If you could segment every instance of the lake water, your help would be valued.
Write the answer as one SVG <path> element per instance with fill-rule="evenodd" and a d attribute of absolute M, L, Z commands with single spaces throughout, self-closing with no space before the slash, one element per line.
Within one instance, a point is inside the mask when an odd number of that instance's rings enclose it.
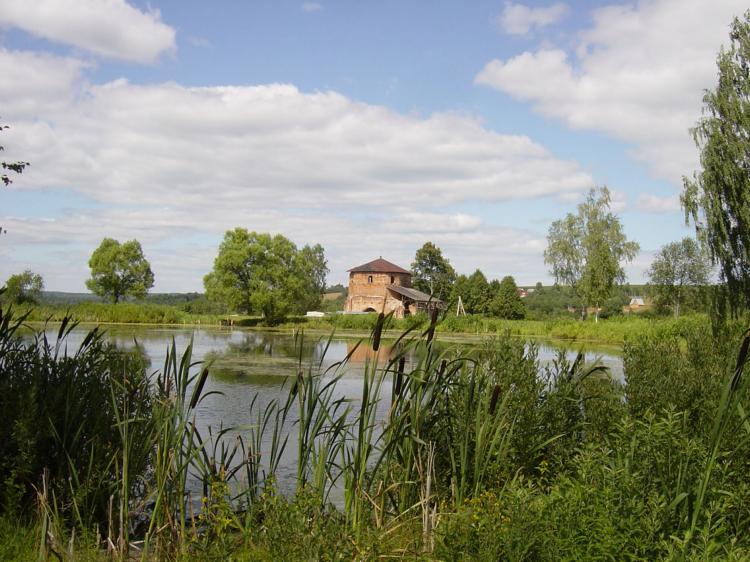
<path fill-rule="evenodd" d="M 174 341 L 179 355 L 193 339 L 193 361 L 204 361 L 210 364 L 210 373 L 204 392 L 214 392 L 200 403 L 196 411 L 196 423 L 205 437 L 208 428 L 235 427 L 238 433 L 243 433 L 242 427 L 253 423 L 257 417 L 257 409 L 251 412 L 250 404 L 256 395 L 256 408 L 264 408 L 271 400 L 284 399 L 297 370 L 300 350 L 292 334 L 240 329 L 204 329 L 169 327 L 110 326 L 105 328 L 106 337 L 121 348 L 132 348 L 137 341 L 151 362 L 151 371 L 162 370 L 168 346 Z M 344 359 L 357 344 L 357 339 L 337 337 L 327 345 L 327 336 L 305 334 L 302 346 L 302 366 L 321 363 L 323 369 Z M 361 393 L 365 361 L 371 356 L 366 340 L 352 355 L 343 370 L 342 377 L 336 385 L 337 396 L 357 399 Z M 296 479 L 296 458 L 293 415 L 285 428 L 291 435 L 277 478 L 281 490 L 292 490 Z M 586 351 L 586 361 L 598 360 L 608 367 L 613 378 L 622 380 L 622 361 L 613 348 Z M 562 347 L 572 360 L 582 345 L 538 341 L 540 362 L 551 361 Z M 79 326 L 68 336 L 67 345 L 71 352 L 76 349 L 91 326 Z M 379 414 L 384 419 L 389 400 L 383 400 Z M 452 347 L 477 345 L 470 343 L 442 343 L 438 344 Z M 383 340 L 381 358 L 389 352 L 388 340 Z M 49 337 L 54 339 L 57 330 L 49 327 Z M 196 493 L 199 487 L 195 481 Z"/>

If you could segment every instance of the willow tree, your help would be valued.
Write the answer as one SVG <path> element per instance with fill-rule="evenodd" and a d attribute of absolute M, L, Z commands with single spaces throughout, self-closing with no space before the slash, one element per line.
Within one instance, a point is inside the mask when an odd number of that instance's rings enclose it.
<path fill-rule="evenodd" d="M 623 263 L 633 260 L 640 248 L 636 242 L 628 241 L 619 218 L 610 211 L 611 195 L 606 186 L 597 190 L 591 189 L 575 214 L 570 213 L 564 218 L 552 223 L 548 235 L 548 246 L 544 254 L 545 263 L 549 265 L 556 282 L 570 286 L 581 301 L 583 316 L 587 307 L 594 305 L 598 322 L 599 304 L 610 297 L 616 284 L 624 282 L 625 278 Z"/>
<path fill-rule="evenodd" d="M 154 276 L 149 263 L 145 257 L 140 243 L 135 239 L 123 243 L 111 238 L 105 238 L 97 249 L 93 252 L 89 261 L 89 266 L 91 270 L 91 278 L 86 281 L 86 286 L 95 294 L 116 304 L 124 297 L 144 298 L 154 283 Z"/>
<path fill-rule="evenodd" d="M 208 299 L 226 304 L 231 309 L 248 314 L 262 314 L 268 323 L 275 323 L 292 313 L 302 313 L 317 306 L 320 302 L 328 270 L 323 249 L 320 245 L 306 246 L 299 250 L 292 241 L 279 234 L 273 236 L 266 233 L 251 232 L 243 228 L 236 228 L 226 232 L 211 272 L 203 278 Z"/>
<path fill-rule="evenodd" d="M 414 260 L 411 265 L 413 287 L 419 290 L 442 299 L 447 298 L 456 279 L 456 273 L 448 259 L 444 257 L 440 248 L 428 241 L 420 248 L 416 252 Z"/>
<path fill-rule="evenodd" d="M 732 310 L 737 311 L 740 307 L 750 305 L 750 10 L 743 19 L 735 18 L 731 26 L 729 48 L 721 49 L 717 58 L 718 84 L 714 90 L 707 90 L 704 95 L 702 115 L 692 133 L 700 152 L 701 170 L 689 178 L 683 178 L 684 187 L 682 201 L 687 221 L 694 220 L 698 237 L 705 242 L 714 263 L 718 264 L 721 276 L 727 287 Z"/>
<path fill-rule="evenodd" d="M 18 304 L 38 304 L 44 285 L 43 279 L 40 275 L 29 270 L 25 270 L 24 272 L 10 276 L 5 284 L 5 290 L 0 299 L 6 302 Z"/>
<path fill-rule="evenodd" d="M 708 284 L 710 273 L 710 263 L 703 247 L 697 242 L 691 238 L 686 237 L 680 241 L 667 244 L 658 251 L 647 273 L 650 281 L 650 289 L 659 306 L 671 308 L 675 317 L 679 316 L 683 304 L 688 300 L 697 300 Z"/>

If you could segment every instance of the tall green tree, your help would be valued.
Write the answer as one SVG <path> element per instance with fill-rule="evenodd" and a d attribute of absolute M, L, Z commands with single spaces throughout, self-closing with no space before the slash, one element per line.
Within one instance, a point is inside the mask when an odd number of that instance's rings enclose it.
<path fill-rule="evenodd" d="M 721 276 L 726 283 L 733 311 L 750 304 L 750 11 L 746 11 L 743 19 L 735 18 L 730 28 L 730 44 L 728 49 L 721 49 L 717 58 L 718 83 L 715 89 L 706 91 L 703 98 L 703 115 L 692 132 L 700 154 L 701 170 L 689 178 L 683 178 L 684 187 L 682 201 L 687 221 L 693 220 L 699 238 L 705 242 L 713 261 L 719 265 Z"/>
<path fill-rule="evenodd" d="M 37 304 L 44 286 L 42 276 L 29 270 L 26 270 L 19 274 L 11 275 L 5 283 L 5 291 L 2 296 L 3 300 L 9 303 L 22 304 L 26 303 L 31 304 Z"/>
<path fill-rule="evenodd" d="M 648 271 L 652 293 L 658 305 L 671 308 L 675 317 L 679 316 L 682 306 L 689 300 L 696 300 L 709 282 L 710 267 L 710 260 L 705 250 L 694 239 L 686 237 L 680 241 L 670 243 L 662 247 L 656 255 Z"/>
<path fill-rule="evenodd" d="M 328 272 L 327 262 L 324 249 L 319 243 L 312 246 L 305 245 L 297 254 L 298 269 L 305 280 L 306 285 L 304 289 L 303 311 L 313 310 L 319 307 L 322 300 L 322 296 L 326 289 L 326 279 Z"/>
<path fill-rule="evenodd" d="M 497 290 L 489 306 L 490 313 L 495 316 L 506 319 L 523 319 L 526 315 L 526 308 L 523 301 L 519 295 L 517 286 L 512 276 L 505 276 L 500 282 Z"/>
<path fill-rule="evenodd" d="M 243 228 L 237 228 L 226 232 L 214 262 L 214 270 L 203 278 L 208 298 L 228 305 L 231 309 L 250 314 L 254 313 L 261 314 L 271 323 L 277 322 L 290 313 L 301 313 L 319 305 L 325 285 L 325 277 L 328 271 L 323 249 L 320 245 L 298 249 L 293 242 L 281 235 L 251 232 Z"/>
<path fill-rule="evenodd" d="M 93 253 L 89 261 L 89 266 L 91 270 L 91 278 L 86 281 L 86 285 L 93 293 L 114 303 L 118 303 L 123 297 L 143 298 L 154 283 L 154 276 L 148 261 L 144 256 L 141 245 L 136 239 L 121 243 L 113 238 L 105 238 L 99 246 Z"/>
<path fill-rule="evenodd" d="M 597 322 L 599 304 L 604 302 L 611 294 L 616 284 L 624 282 L 626 278 L 622 263 L 634 259 L 639 249 L 639 244 L 627 240 L 619 218 L 610 211 L 611 195 L 606 187 L 590 190 L 585 199 L 578 207 L 576 214 L 569 214 L 564 218 L 552 223 L 548 235 L 548 246 L 544 254 L 545 263 L 549 265 L 556 282 L 569 285 L 580 298 L 583 316 L 588 306 L 595 306 Z"/>
<path fill-rule="evenodd" d="M 416 252 L 414 260 L 411 265 L 413 287 L 421 291 L 441 299 L 446 299 L 450 294 L 456 279 L 456 273 L 448 259 L 444 257 L 440 248 L 428 241 L 420 248 Z"/>
<path fill-rule="evenodd" d="M 478 269 L 467 278 L 465 286 L 465 294 L 462 295 L 464 306 L 467 313 L 476 314 L 484 314 L 489 312 L 489 306 L 492 299 L 492 293 L 490 284 L 482 271 Z"/>

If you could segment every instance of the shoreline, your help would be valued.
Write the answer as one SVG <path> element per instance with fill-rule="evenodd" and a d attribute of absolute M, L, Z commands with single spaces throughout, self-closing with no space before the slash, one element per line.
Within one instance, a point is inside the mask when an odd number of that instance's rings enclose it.
<path fill-rule="evenodd" d="M 298 329 L 315 336 L 328 336 L 332 334 L 343 339 L 367 339 L 370 335 L 370 331 L 332 326 L 328 329 L 318 326 L 307 327 L 303 324 L 295 325 L 284 325 L 280 327 L 266 326 L 220 325 L 213 323 L 168 323 L 78 321 L 77 325 L 84 328 L 111 327 L 157 329 L 183 329 L 187 330 L 198 329 L 218 331 L 260 332 L 293 335 Z M 547 343 L 555 347 L 573 347 L 577 345 L 583 345 L 606 351 L 610 354 L 621 354 L 625 339 L 617 341 L 605 338 L 555 336 L 547 333 L 528 333 L 514 332 L 511 328 L 510 335 L 515 338 Z M 487 339 L 500 335 L 502 330 L 479 332 L 464 332 L 444 331 L 436 329 L 436 339 L 445 343 L 459 344 L 464 343 L 476 345 Z M 383 331 L 383 340 L 396 340 L 403 333 L 402 329 L 391 328 Z M 46 321 L 34 320 L 25 322 L 30 327 L 41 327 L 61 324 L 60 320 L 50 320 Z M 543 323 L 548 321 L 524 321 Z M 413 330 L 416 335 L 420 330 Z"/>

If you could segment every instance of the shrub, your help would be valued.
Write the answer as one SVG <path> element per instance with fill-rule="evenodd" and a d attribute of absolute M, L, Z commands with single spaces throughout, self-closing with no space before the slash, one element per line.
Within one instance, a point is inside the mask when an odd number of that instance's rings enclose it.
<path fill-rule="evenodd" d="M 87 525 L 105 522 L 109 498 L 117 489 L 117 462 L 122 462 L 123 451 L 117 421 L 124 411 L 140 422 L 132 424 L 133 442 L 142 442 L 146 437 L 151 410 L 151 395 L 144 369 L 144 359 L 137 351 L 123 352 L 106 343 L 98 330 L 92 330 L 77 350 L 69 354 L 65 343 L 66 337 L 74 326 L 66 321 L 61 325 L 56 341 L 49 341 L 43 331 L 22 339 L 18 337 L 22 319 L 13 320 L 9 311 L 0 311 L 0 409 L 5 420 L 0 426 L 0 481 L 4 483 L 1 494 L 5 512 L 29 512 L 34 504 L 35 490 L 41 490 L 42 473 L 46 471 L 53 492 L 70 517 L 76 509 Z M 132 454 L 128 459 L 130 473 L 135 476 L 145 471 L 147 458 Z"/>

